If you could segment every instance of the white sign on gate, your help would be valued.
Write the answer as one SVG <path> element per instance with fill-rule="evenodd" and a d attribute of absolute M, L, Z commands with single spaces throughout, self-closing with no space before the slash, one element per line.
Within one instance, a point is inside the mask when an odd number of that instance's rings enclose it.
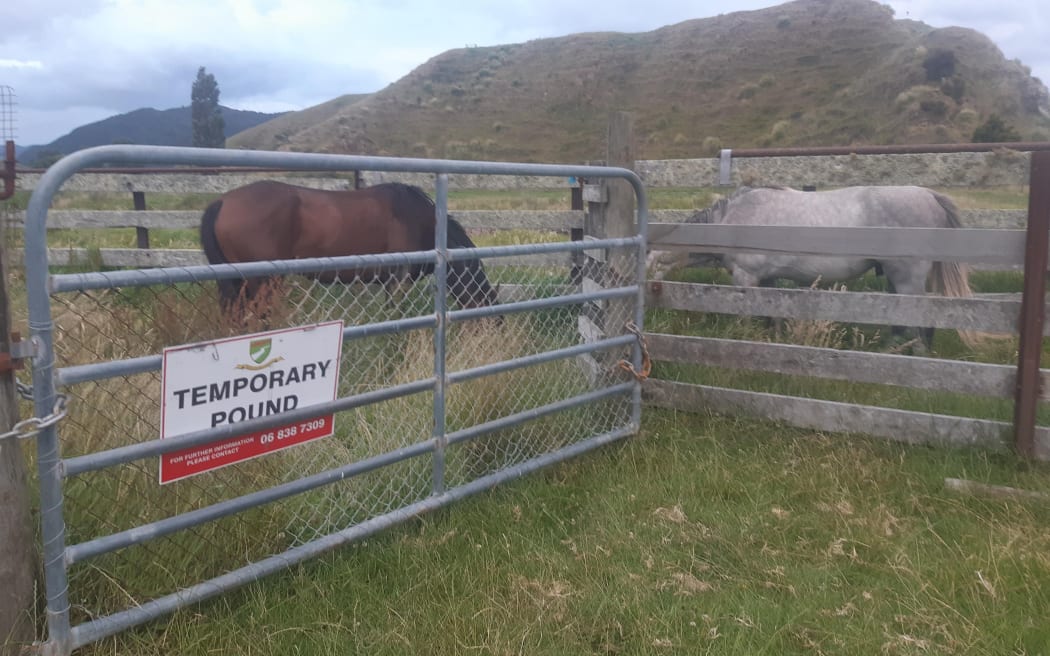
<path fill-rule="evenodd" d="M 161 439 L 284 412 L 334 400 L 337 394 L 343 327 L 342 320 L 164 349 L 163 355 Z M 334 434 L 334 416 L 332 414 L 161 455 L 160 482 L 164 484 Z"/>

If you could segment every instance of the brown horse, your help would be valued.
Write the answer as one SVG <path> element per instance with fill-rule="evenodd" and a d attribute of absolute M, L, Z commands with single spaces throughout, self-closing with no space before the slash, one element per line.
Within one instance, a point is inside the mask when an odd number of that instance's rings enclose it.
<path fill-rule="evenodd" d="M 386 183 L 351 191 L 326 191 L 269 181 L 259 181 L 227 192 L 204 211 L 200 229 L 201 244 L 209 263 L 215 264 L 432 250 L 435 244 L 435 204 L 420 188 L 400 183 Z M 449 291 L 464 308 L 493 305 L 497 297 L 478 259 L 451 262 L 448 269 Z M 348 282 L 357 279 L 369 282 L 399 283 L 433 273 L 434 264 L 428 263 L 403 266 L 393 265 L 325 272 L 312 276 L 323 283 Z M 219 280 L 220 301 L 224 311 L 230 313 L 237 305 L 251 301 L 265 284 L 265 279 Z M 460 224 L 448 217 L 448 246 L 452 248 L 470 248 L 475 246 Z"/>

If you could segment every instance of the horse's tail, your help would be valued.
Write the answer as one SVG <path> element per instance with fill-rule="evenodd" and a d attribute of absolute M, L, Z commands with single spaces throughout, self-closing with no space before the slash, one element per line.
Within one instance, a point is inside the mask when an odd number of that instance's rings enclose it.
<path fill-rule="evenodd" d="M 480 259 L 469 259 L 454 262 L 449 272 L 451 290 L 453 294 L 462 305 L 473 307 L 480 306 L 486 306 L 495 304 L 497 294 L 490 284 Z M 447 243 L 450 248 L 475 248 L 476 246 L 460 223 L 449 216 L 447 220 Z"/>
<path fill-rule="evenodd" d="M 973 293 L 969 283 L 969 267 L 962 262 L 933 262 L 932 279 L 934 291 L 949 297 L 972 297 Z M 963 228 L 955 203 L 946 195 L 930 191 L 944 212 L 949 228 Z M 960 337 L 966 346 L 973 348 L 982 344 L 989 335 L 975 331 L 967 330 L 958 330 Z"/>
<path fill-rule="evenodd" d="M 460 223 L 450 216 L 447 218 L 447 243 L 450 248 L 475 248 L 476 246 Z M 478 262 L 478 260 L 468 260 L 474 262 Z"/>
<path fill-rule="evenodd" d="M 203 213 L 200 228 L 200 240 L 203 251 L 209 264 L 226 264 L 228 261 L 215 234 L 215 225 L 222 207 L 223 201 L 219 199 L 210 204 Z M 234 279 L 225 279 L 217 281 L 220 298 L 220 303 L 224 311 L 229 311 L 239 296 L 244 283 L 240 280 Z"/>
<path fill-rule="evenodd" d="M 205 210 L 201 220 L 200 231 L 200 239 L 201 245 L 207 259 L 210 264 L 220 264 L 228 262 L 219 244 L 215 235 L 215 224 L 223 203 L 221 199 L 213 202 Z"/>

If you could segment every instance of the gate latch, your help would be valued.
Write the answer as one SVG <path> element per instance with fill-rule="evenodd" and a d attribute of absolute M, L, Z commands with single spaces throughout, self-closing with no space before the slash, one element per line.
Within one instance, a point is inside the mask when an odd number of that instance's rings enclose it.
<path fill-rule="evenodd" d="M 12 332 L 9 344 L 9 352 L 0 352 L 0 374 L 3 374 L 22 369 L 25 360 L 35 356 L 37 351 L 36 344 L 33 340 L 22 341 L 20 333 L 16 332 Z"/>

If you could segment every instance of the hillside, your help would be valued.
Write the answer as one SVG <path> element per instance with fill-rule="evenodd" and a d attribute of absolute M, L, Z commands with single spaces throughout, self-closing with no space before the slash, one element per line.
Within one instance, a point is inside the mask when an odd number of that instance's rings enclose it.
<path fill-rule="evenodd" d="M 282 119 L 286 127 L 266 139 L 232 140 L 231 145 L 270 149 L 426 157 L 577 162 L 601 156 L 607 113 L 617 110 L 633 111 L 641 158 L 672 158 L 714 154 L 720 148 L 948 142 L 968 142 L 975 128 L 991 114 L 998 114 L 1026 140 L 1050 140 L 1050 102 L 1046 87 L 1019 62 L 1007 60 L 985 35 L 963 28 L 934 29 L 920 22 L 894 19 L 891 9 L 871 0 L 800 0 L 766 9 L 693 20 L 644 33 L 589 33 L 494 47 L 456 49 L 439 55 L 381 91 L 342 107 L 324 120 L 296 120 L 296 113 Z"/>
<path fill-rule="evenodd" d="M 138 144 L 184 146 L 192 146 L 192 127 L 191 106 L 164 110 L 145 108 L 111 117 L 82 126 L 46 145 L 30 146 L 18 153 L 17 158 L 28 166 L 88 147 L 112 144 Z M 270 114 L 220 107 L 225 123 L 225 135 L 229 137 L 250 128 L 282 116 L 282 114 Z"/>
<path fill-rule="evenodd" d="M 369 94 L 347 94 L 321 104 L 299 111 L 287 113 L 238 133 L 227 140 L 227 147 L 234 148 L 261 149 L 275 149 L 288 142 L 290 136 L 310 126 L 324 121 L 336 115 L 345 108 L 367 97 Z"/>

